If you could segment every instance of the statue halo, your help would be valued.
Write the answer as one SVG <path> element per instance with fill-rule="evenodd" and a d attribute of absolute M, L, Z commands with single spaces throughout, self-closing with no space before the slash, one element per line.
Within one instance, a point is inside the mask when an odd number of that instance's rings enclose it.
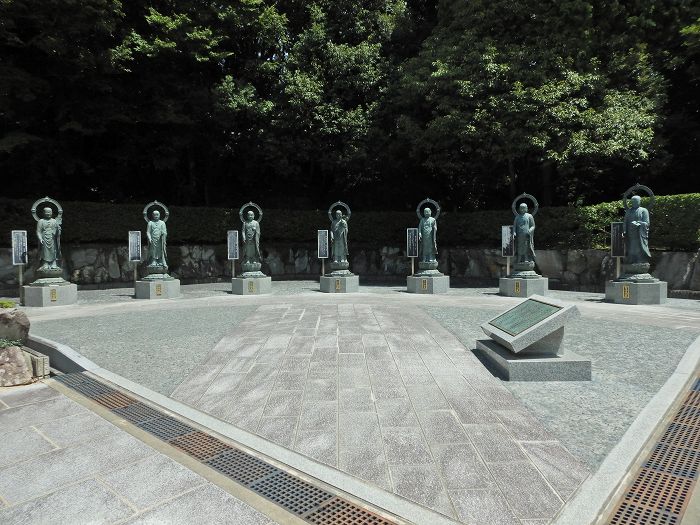
<path fill-rule="evenodd" d="M 56 209 L 56 220 L 61 225 L 62 221 L 63 210 L 60 204 L 55 200 L 47 196 L 46 197 L 39 199 L 32 204 L 31 212 L 34 219 L 38 222 L 40 218 L 37 214 L 37 210 L 39 205 L 44 203 L 48 203 L 53 205 Z"/>
<path fill-rule="evenodd" d="M 351 210 L 349 206 L 345 203 L 341 201 L 337 201 L 331 205 L 328 210 L 328 217 L 332 222 L 334 220 L 333 215 L 333 211 L 338 207 L 342 207 L 345 209 L 346 213 L 344 216 L 345 219 L 349 221 L 351 214 Z"/>
<path fill-rule="evenodd" d="M 533 195 L 527 193 L 523 193 L 516 197 L 512 203 L 511 208 L 514 215 L 515 216 L 519 215 L 518 214 L 516 206 L 517 202 L 522 199 L 528 199 L 532 202 L 533 206 L 533 211 L 532 209 L 531 215 L 534 217 L 537 213 L 539 209 L 539 204 L 537 200 Z"/>
<path fill-rule="evenodd" d="M 242 223 L 246 222 L 245 221 L 244 215 L 243 215 L 247 208 L 254 208 L 258 211 L 258 216 L 255 220 L 262 222 L 263 213 L 261 208 L 256 204 L 251 201 L 240 207 L 239 213 L 239 217 Z"/>
<path fill-rule="evenodd" d="M 434 199 L 426 198 L 417 205 L 416 211 L 418 218 L 422 219 L 423 217 L 421 212 L 423 207 L 427 204 L 431 204 L 435 209 L 435 213 L 434 218 L 437 220 L 441 212 L 441 208 L 439 204 Z"/>
<path fill-rule="evenodd" d="M 155 200 L 155 201 L 150 202 L 145 206 L 143 210 L 143 214 L 144 220 L 148 223 L 150 220 L 148 214 L 151 208 L 158 207 L 162 210 L 163 213 L 161 218 L 163 222 L 167 222 L 169 218 L 169 211 L 168 207 L 159 201 Z"/>
<path fill-rule="evenodd" d="M 623 205 L 624 209 L 628 209 L 632 206 L 628 204 L 628 199 L 640 191 L 646 192 L 651 199 L 651 201 L 647 207 L 649 209 L 653 208 L 656 198 L 652 190 L 648 187 L 637 183 L 628 189 L 623 195 Z"/>

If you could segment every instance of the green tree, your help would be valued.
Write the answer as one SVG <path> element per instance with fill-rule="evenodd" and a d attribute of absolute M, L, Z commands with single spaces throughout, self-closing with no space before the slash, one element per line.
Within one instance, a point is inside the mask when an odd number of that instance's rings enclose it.
<path fill-rule="evenodd" d="M 602 54 L 600 43 L 608 38 L 595 27 L 592 2 L 573 0 L 551 3 L 504 0 L 441 1 L 437 25 L 417 56 L 404 65 L 402 78 L 394 95 L 396 131 L 393 139 L 408 145 L 410 162 L 420 165 L 427 176 L 444 189 L 455 188 L 454 197 L 471 206 L 481 206 L 492 189 L 510 188 L 511 196 L 525 188 L 540 187 L 546 203 L 555 189 L 569 198 L 591 194 L 592 175 L 606 165 L 623 165 L 630 168 L 647 162 L 654 151 L 659 108 L 663 100 L 663 84 L 642 47 L 635 49 L 616 49 L 610 54 Z M 587 178 L 572 177 L 573 172 L 587 172 Z M 553 171 L 562 182 L 554 186 Z"/>

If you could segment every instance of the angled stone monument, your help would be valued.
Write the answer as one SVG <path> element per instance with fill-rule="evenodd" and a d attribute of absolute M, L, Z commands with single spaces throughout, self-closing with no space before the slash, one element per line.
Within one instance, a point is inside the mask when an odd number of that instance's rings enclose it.
<path fill-rule="evenodd" d="M 349 223 L 351 215 L 351 210 L 348 205 L 341 201 L 337 201 L 328 208 L 328 216 L 331 222 L 329 233 L 331 252 L 331 273 L 320 277 L 320 291 L 327 293 L 350 293 L 359 291 L 359 277 L 349 270 L 349 256 L 348 241 Z"/>
<path fill-rule="evenodd" d="M 143 208 L 143 217 L 147 224 L 146 235 L 148 242 L 147 258 L 144 270 L 146 275 L 135 282 L 135 298 L 140 299 L 156 299 L 173 298 L 181 296 L 179 281 L 168 274 L 167 253 L 167 241 L 168 233 L 166 224 L 169 218 L 169 210 L 164 204 L 157 201 L 152 201 Z"/>
<path fill-rule="evenodd" d="M 49 196 L 36 200 L 30 211 L 37 223 L 36 232 L 38 243 L 39 266 L 36 271 L 36 280 L 23 288 L 24 294 L 24 305 L 29 306 L 56 306 L 73 304 L 77 302 L 77 285 L 66 281 L 63 277 L 63 270 L 60 265 L 62 260 L 61 241 L 63 210 L 60 204 Z M 40 209 L 41 217 L 37 214 Z"/>
<path fill-rule="evenodd" d="M 536 257 L 534 248 L 535 216 L 538 212 L 539 206 L 535 197 L 524 192 L 512 202 L 511 208 L 515 217 L 513 227 L 514 259 L 513 271 L 508 275 L 499 279 L 499 295 L 514 297 L 528 297 L 534 294 L 545 295 L 548 290 L 548 279 L 535 272 Z M 517 203 L 524 199 L 528 199 L 533 203 L 534 209 L 530 214 L 527 204 L 523 202 Z"/>
<path fill-rule="evenodd" d="M 650 210 L 655 202 L 655 197 L 650 188 L 637 184 L 628 189 L 623 195 L 623 203 L 625 214 L 622 228 L 625 254 L 623 268 L 623 273 L 619 278 L 606 282 L 606 301 L 623 304 L 660 304 L 667 301 L 667 283 L 655 278 L 649 273 L 651 258 L 649 247 L 650 215 L 649 210 L 641 206 L 641 197 L 637 194 L 642 191 L 647 193 L 651 199 L 649 206 Z"/>
<path fill-rule="evenodd" d="M 576 307 L 538 295 L 534 295 L 480 326 L 489 339 L 477 340 L 476 351 L 497 374 L 508 380 L 515 381 L 591 381 L 591 361 L 564 348 L 563 343 L 565 324 L 580 315 Z"/>
<path fill-rule="evenodd" d="M 232 293 L 239 295 L 254 295 L 271 293 L 271 277 L 267 276 L 261 271 L 262 265 L 262 257 L 260 247 L 261 225 L 263 214 L 262 210 L 256 203 L 250 202 L 240 207 L 239 216 L 242 224 L 241 233 L 242 250 L 240 255 L 242 274 L 232 279 Z"/>
<path fill-rule="evenodd" d="M 418 230 L 418 262 L 419 270 L 416 274 L 407 277 L 407 292 L 412 293 L 431 294 L 446 293 L 449 289 L 449 277 L 441 273 L 438 269 L 438 262 L 436 258 L 438 253 L 437 240 L 437 220 L 441 211 L 439 204 L 434 200 L 427 198 L 417 205 L 416 212 L 419 219 Z M 432 208 L 436 209 L 434 218 Z"/>

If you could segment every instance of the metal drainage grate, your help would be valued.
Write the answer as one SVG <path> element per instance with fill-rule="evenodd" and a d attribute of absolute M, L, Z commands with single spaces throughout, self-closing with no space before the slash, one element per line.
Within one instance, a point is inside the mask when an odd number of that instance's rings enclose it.
<path fill-rule="evenodd" d="M 196 429 L 171 417 L 167 416 L 162 416 L 157 418 L 148 420 L 137 425 L 140 428 L 148 432 L 165 441 L 170 441 L 183 435 L 194 431 Z"/>
<path fill-rule="evenodd" d="M 308 482 L 188 425 L 81 373 L 57 375 L 54 379 L 108 408 L 114 413 L 195 458 L 233 480 L 246 486 L 258 494 L 314 525 L 395 525 L 400 522 L 389 520 L 366 510 L 345 499 L 334 495 Z"/>
<path fill-rule="evenodd" d="M 335 498 L 309 514 L 305 519 L 315 525 L 392 525 L 392 522 L 388 521 L 380 516 L 358 507 L 340 498 Z"/>
<path fill-rule="evenodd" d="M 700 465 L 700 409 L 698 405 L 700 389 L 700 380 L 697 380 L 679 408 L 660 439 L 635 475 L 632 485 L 625 492 L 622 500 L 615 509 L 609 524 L 614 525 L 672 525 L 680 523 L 699 475 Z"/>
<path fill-rule="evenodd" d="M 144 422 L 148 420 L 157 418 L 163 416 L 160 412 L 140 402 L 136 402 L 121 408 L 117 408 L 113 410 L 114 413 L 119 415 L 124 419 L 132 423 L 136 424 Z"/>
<path fill-rule="evenodd" d="M 205 461 L 231 448 L 230 446 L 216 438 L 200 431 L 189 433 L 170 441 L 170 444 L 201 461 Z"/>
<path fill-rule="evenodd" d="M 222 453 L 217 456 L 206 461 L 206 464 L 210 466 L 226 476 L 244 485 L 249 485 L 269 475 L 279 471 L 279 469 L 238 449 L 232 449 Z"/>
<path fill-rule="evenodd" d="M 330 500 L 333 495 L 281 470 L 274 474 L 250 485 L 251 489 L 266 498 L 284 507 L 291 512 L 300 516 L 313 509 L 325 501 Z"/>
<path fill-rule="evenodd" d="M 93 401 L 111 410 L 127 406 L 135 402 L 136 400 L 117 391 L 93 397 Z"/>
<path fill-rule="evenodd" d="M 644 465 L 644 467 L 692 479 L 696 478 L 698 473 L 698 467 L 700 463 L 700 451 L 695 451 L 683 448 L 660 443 L 656 445 L 649 459 Z"/>
<path fill-rule="evenodd" d="M 93 380 L 90 378 L 81 374 L 65 374 L 60 376 L 55 376 L 54 379 L 87 397 L 92 399 L 97 396 L 117 392 L 108 386 Z"/>

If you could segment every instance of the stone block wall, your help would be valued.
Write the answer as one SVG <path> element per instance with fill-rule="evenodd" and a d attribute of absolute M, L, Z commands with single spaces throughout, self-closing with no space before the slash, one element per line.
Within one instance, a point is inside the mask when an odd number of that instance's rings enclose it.
<path fill-rule="evenodd" d="M 602 291 L 606 280 L 614 276 L 615 260 L 604 250 L 537 250 L 538 271 L 552 280 L 555 287 L 585 291 Z M 126 246 L 103 245 L 63 246 L 65 278 L 80 285 L 105 285 L 132 282 L 134 265 L 129 260 Z M 168 252 L 171 274 L 186 283 L 231 278 L 231 264 L 226 258 L 226 245 L 184 245 L 168 247 Z M 452 277 L 454 282 L 465 281 L 493 282 L 506 273 L 506 260 L 500 256 L 500 249 L 450 247 L 441 249 L 439 254 L 440 270 Z M 321 264 L 316 257 L 315 246 L 280 244 L 275 246 L 263 246 L 264 261 L 263 271 L 274 278 L 287 279 L 314 279 L 320 274 Z M 351 270 L 362 277 L 396 279 L 410 273 L 411 261 L 404 256 L 402 248 L 387 246 L 375 248 L 351 246 Z M 653 252 L 652 272 L 655 276 L 668 282 L 671 290 L 700 290 L 700 252 Z M 12 266 L 10 248 L 0 249 L 0 288 L 8 290 L 17 285 L 17 268 Z M 33 281 L 38 252 L 34 248 L 29 255 L 31 263 L 25 270 L 25 283 Z M 236 273 L 241 272 L 237 264 Z"/>

